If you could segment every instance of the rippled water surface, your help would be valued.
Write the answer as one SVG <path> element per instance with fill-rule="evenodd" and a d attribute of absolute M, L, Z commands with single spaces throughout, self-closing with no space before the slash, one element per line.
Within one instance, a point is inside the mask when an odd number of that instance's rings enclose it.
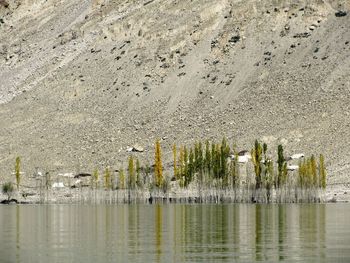
<path fill-rule="evenodd" d="M 245 205 L 241 204 L 213 205 L 178 205 L 54 205 L 0 206 L 0 262 L 125 262 L 254 262 L 258 261 L 275 262 L 281 261 L 294 262 L 350 262 L 350 204 L 271 205 Z"/>

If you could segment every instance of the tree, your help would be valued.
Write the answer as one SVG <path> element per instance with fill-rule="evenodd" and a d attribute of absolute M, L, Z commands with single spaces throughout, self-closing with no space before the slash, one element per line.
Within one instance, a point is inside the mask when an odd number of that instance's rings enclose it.
<path fill-rule="evenodd" d="M 12 195 L 14 190 L 14 188 L 11 182 L 6 182 L 8 183 L 4 183 L 2 186 L 2 192 L 5 196 L 6 194 L 8 199 L 6 200 L 10 201 Z"/>
<path fill-rule="evenodd" d="M 283 174 L 283 169 L 285 161 L 284 154 L 283 146 L 282 145 L 278 145 L 278 157 L 277 161 L 278 167 L 277 184 L 278 189 L 280 186 Z"/>
<path fill-rule="evenodd" d="M 173 152 L 173 161 L 174 163 L 173 162 L 174 176 L 177 180 L 178 178 L 177 162 L 177 148 L 175 143 L 174 142 L 172 150 Z"/>
<path fill-rule="evenodd" d="M 319 179 L 318 181 L 317 174 L 317 166 L 316 159 L 314 155 L 312 155 L 310 160 L 311 170 L 312 185 L 315 187 L 318 187 Z"/>
<path fill-rule="evenodd" d="M 252 156 L 252 160 L 254 165 L 254 169 L 256 177 L 256 189 L 262 188 L 261 187 L 261 167 L 262 155 L 263 149 L 260 143 L 259 143 L 257 139 L 255 142 L 254 149 L 253 149 L 251 154 Z"/>
<path fill-rule="evenodd" d="M 239 174 L 238 159 L 238 154 L 235 150 L 234 152 L 234 157 L 231 161 L 230 166 L 230 172 L 231 178 L 232 188 L 236 188 L 238 186 L 239 180 Z"/>
<path fill-rule="evenodd" d="M 223 180 L 225 185 L 227 185 L 228 181 L 228 171 L 227 160 L 229 156 L 230 150 L 229 146 L 228 146 L 226 138 L 224 137 L 220 146 L 220 167 L 221 171 L 220 172 L 220 176 Z"/>
<path fill-rule="evenodd" d="M 143 183 L 142 185 L 141 174 L 141 168 L 139 159 L 136 159 L 136 183 L 138 187 L 142 187 Z"/>
<path fill-rule="evenodd" d="M 196 158 L 194 159 L 198 159 L 196 161 L 196 166 L 195 171 L 198 173 L 199 179 L 200 184 L 202 184 L 203 180 L 204 160 L 203 155 L 202 143 L 200 142 L 199 141 L 197 145 L 197 149 Z"/>
<path fill-rule="evenodd" d="M 104 176 L 105 180 L 105 187 L 106 189 L 110 189 L 111 187 L 111 177 L 110 172 L 108 168 L 106 168 Z"/>
<path fill-rule="evenodd" d="M 92 176 L 92 180 L 91 187 L 95 186 L 93 187 L 97 188 L 97 185 L 99 177 L 98 171 L 99 170 L 95 169 Z"/>
<path fill-rule="evenodd" d="M 188 186 L 191 182 L 193 178 L 195 168 L 194 155 L 193 149 L 192 148 L 190 149 L 188 165 L 188 170 L 187 175 L 185 179 L 185 185 Z"/>
<path fill-rule="evenodd" d="M 184 156 L 183 154 L 184 160 L 183 176 L 184 178 L 184 186 L 187 186 L 189 174 L 189 168 L 188 164 L 189 162 L 188 151 L 186 146 L 184 146 L 183 150 L 184 152 Z"/>
<path fill-rule="evenodd" d="M 125 189 L 125 177 L 124 170 L 122 168 L 119 170 L 119 174 L 118 187 L 120 189 Z"/>
<path fill-rule="evenodd" d="M 267 159 L 267 154 L 266 156 L 267 152 L 267 148 L 268 148 L 266 143 L 263 143 L 263 151 L 265 163 Z"/>
<path fill-rule="evenodd" d="M 219 155 L 219 145 L 217 145 L 213 143 L 211 149 L 212 147 L 211 152 L 212 168 L 213 177 L 217 178 L 218 177 L 219 169 L 219 164 L 220 160 Z"/>
<path fill-rule="evenodd" d="M 156 141 L 155 150 L 155 183 L 157 187 L 161 187 L 163 180 L 163 170 L 162 163 L 161 148 L 160 141 L 158 140 Z"/>
<path fill-rule="evenodd" d="M 136 184 L 135 171 L 134 165 L 134 161 L 133 156 L 129 156 L 128 165 L 128 177 L 129 175 L 128 185 L 129 189 L 134 189 Z"/>
<path fill-rule="evenodd" d="M 211 161 L 212 163 L 211 157 L 210 144 L 208 140 L 206 141 L 205 152 L 205 166 L 206 166 L 205 168 L 207 169 L 207 173 L 210 174 L 211 166 L 212 168 Z"/>
<path fill-rule="evenodd" d="M 17 190 L 19 189 L 20 181 L 21 177 L 20 179 L 20 157 L 18 157 L 20 156 L 16 157 L 15 168 L 15 174 L 16 178 Z"/>
<path fill-rule="evenodd" d="M 271 189 L 274 182 L 274 172 L 273 161 L 271 160 L 265 159 L 265 185 L 267 192 L 267 198 L 268 202 L 270 202 L 271 196 Z"/>
<path fill-rule="evenodd" d="M 320 183 L 320 187 L 324 189 L 326 188 L 326 170 L 324 161 L 324 157 L 321 153 L 319 159 L 319 173 Z"/>

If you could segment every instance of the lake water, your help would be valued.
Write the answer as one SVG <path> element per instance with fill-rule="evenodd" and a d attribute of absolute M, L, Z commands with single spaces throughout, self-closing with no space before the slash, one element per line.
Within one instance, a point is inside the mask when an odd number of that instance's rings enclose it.
<path fill-rule="evenodd" d="M 151 205 L 4 205 L 0 206 L 0 262 L 115 262 L 255 262 L 259 261 L 274 262 L 284 261 L 289 262 L 350 262 L 350 204 L 273 205 L 234 204 L 216 205 L 160 205 Z"/>

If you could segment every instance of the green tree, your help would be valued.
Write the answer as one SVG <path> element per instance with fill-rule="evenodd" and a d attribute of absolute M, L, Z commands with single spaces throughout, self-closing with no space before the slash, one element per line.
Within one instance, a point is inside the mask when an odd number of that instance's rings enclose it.
<path fill-rule="evenodd" d="M 261 167 L 262 155 L 263 149 L 260 143 L 259 143 L 257 139 L 255 142 L 254 149 L 253 149 L 251 154 L 252 156 L 252 160 L 254 165 L 254 169 L 256 177 L 256 189 L 260 189 L 261 187 Z"/>
<path fill-rule="evenodd" d="M 207 171 L 208 174 L 210 174 L 211 169 L 212 165 L 211 154 L 210 148 L 210 144 L 208 140 L 206 141 L 205 150 L 205 164 Z"/>
<path fill-rule="evenodd" d="M 220 176 L 223 180 L 223 183 L 226 187 L 228 183 L 228 167 L 227 162 L 228 156 L 229 158 L 230 149 L 229 145 L 227 143 L 227 139 L 224 137 L 220 146 Z"/>
<path fill-rule="evenodd" d="M 204 162 L 203 151 L 202 147 L 202 143 L 200 142 L 198 142 L 197 147 L 197 155 L 196 170 L 197 174 L 198 172 L 199 180 L 199 181 L 201 185 L 203 180 Z"/>
<path fill-rule="evenodd" d="M 118 186 L 119 189 L 125 189 L 125 174 L 123 169 L 122 167 L 119 171 L 119 175 Z"/>
<path fill-rule="evenodd" d="M 314 155 L 312 155 L 310 160 L 311 170 L 312 185 L 315 187 L 318 187 L 319 181 L 317 177 L 317 164 L 316 159 Z"/>
<path fill-rule="evenodd" d="M 263 149 L 264 159 L 266 162 L 267 158 L 267 151 L 268 147 L 266 143 L 263 143 Z"/>
<path fill-rule="evenodd" d="M 177 160 L 177 148 L 175 143 L 174 143 L 172 148 L 173 156 L 173 164 L 174 176 L 177 180 L 179 176 L 178 175 Z"/>
<path fill-rule="evenodd" d="M 191 182 L 193 178 L 195 169 L 194 154 L 192 147 L 190 150 L 189 156 L 188 167 L 188 171 L 185 181 L 185 185 L 188 186 Z"/>
<path fill-rule="evenodd" d="M 91 187 L 93 187 L 97 188 L 98 181 L 99 177 L 98 171 L 99 170 L 95 169 L 91 178 L 92 178 Z"/>
<path fill-rule="evenodd" d="M 107 169 L 106 167 L 104 176 L 105 182 L 105 188 L 107 189 L 111 189 L 111 177 L 110 172 L 108 167 Z"/>
<path fill-rule="evenodd" d="M 284 154 L 283 146 L 282 145 L 278 145 L 278 157 L 277 161 L 278 167 L 277 181 L 277 185 L 278 189 L 280 187 L 283 174 L 283 169 L 285 161 Z"/>
<path fill-rule="evenodd" d="M 141 173 L 141 167 L 139 159 L 136 159 L 136 183 L 138 187 L 142 187 L 143 183 L 142 184 Z"/>
<path fill-rule="evenodd" d="M 283 185 L 287 183 L 288 177 L 288 173 L 287 164 L 288 163 L 284 162 L 282 172 L 282 177 L 281 182 Z"/>
<path fill-rule="evenodd" d="M 183 149 L 184 152 L 183 157 L 184 155 L 184 160 L 183 177 L 184 185 L 186 188 L 188 181 L 189 173 L 189 169 L 188 165 L 189 161 L 188 151 L 186 146 L 185 145 Z"/>
<path fill-rule="evenodd" d="M 271 199 L 271 190 L 274 183 L 274 172 L 273 161 L 271 160 L 265 159 L 265 187 L 267 191 L 267 199 L 269 203 Z"/>
<path fill-rule="evenodd" d="M 130 155 L 129 157 L 128 164 L 128 177 L 129 175 L 128 185 L 129 189 L 135 189 L 136 181 L 135 172 L 134 161 L 133 156 Z"/>
<path fill-rule="evenodd" d="M 232 188 L 236 188 L 238 186 L 239 180 L 239 176 L 238 159 L 238 154 L 235 150 L 234 152 L 234 157 L 231 161 L 230 166 L 230 171 L 232 186 Z"/>

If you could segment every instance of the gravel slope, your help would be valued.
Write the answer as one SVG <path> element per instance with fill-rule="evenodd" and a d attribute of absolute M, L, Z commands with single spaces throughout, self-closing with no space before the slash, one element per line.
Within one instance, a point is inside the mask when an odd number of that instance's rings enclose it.
<path fill-rule="evenodd" d="M 329 183 L 349 183 L 350 154 L 347 148 L 350 131 L 350 1 L 327 1 L 187 0 L 147 0 L 93 1 L 71 0 L 23 1 L 7 0 L 9 6 L 0 5 L 0 69 L 0 181 L 9 176 L 13 169 L 15 156 L 22 156 L 23 170 L 30 175 L 36 167 L 54 172 L 90 171 L 95 167 L 102 169 L 107 166 L 118 167 L 126 164 L 127 148 L 135 144 L 143 145 L 145 152 L 136 154 L 144 163 L 152 160 L 154 139 L 161 137 L 165 161 L 171 161 L 171 145 L 174 141 L 179 144 L 205 138 L 219 140 L 225 135 L 242 149 L 250 148 L 256 137 L 273 145 L 284 144 L 288 152 L 322 153 L 326 155 L 329 174 Z M 347 12 L 345 16 L 334 15 L 340 10 Z"/>

